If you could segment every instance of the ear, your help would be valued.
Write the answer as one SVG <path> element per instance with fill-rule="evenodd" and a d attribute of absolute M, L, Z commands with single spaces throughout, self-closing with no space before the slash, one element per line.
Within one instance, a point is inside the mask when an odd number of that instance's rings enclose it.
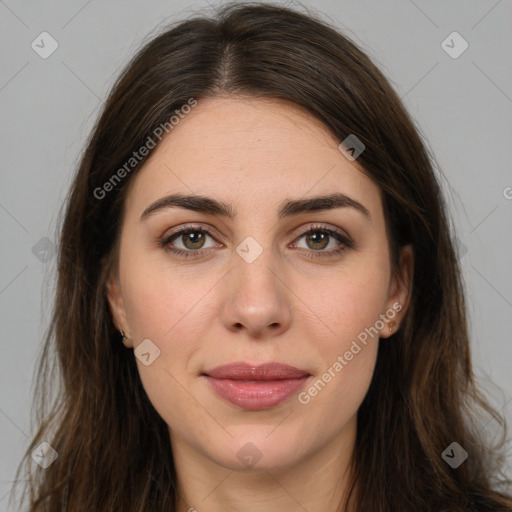
<path fill-rule="evenodd" d="M 398 275 L 393 275 L 390 282 L 388 300 L 386 304 L 386 311 L 382 313 L 388 318 L 384 327 L 381 331 L 381 338 L 388 338 L 397 331 L 405 315 L 410 302 L 412 292 L 414 269 L 414 253 L 412 245 L 407 245 L 402 248 L 399 260 L 399 266 Z M 389 330 L 390 322 L 394 322 L 394 329 Z M 392 312 L 396 313 L 393 316 Z"/>
<path fill-rule="evenodd" d="M 117 276 L 111 275 L 106 284 L 106 294 L 114 324 L 118 330 L 122 330 L 126 336 L 123 340 L 123 344 L 128 348 L 132 348 L 133 346 L 129 330 L 126 314 L 125 306 L 120 285 L 119 279 Z"/>

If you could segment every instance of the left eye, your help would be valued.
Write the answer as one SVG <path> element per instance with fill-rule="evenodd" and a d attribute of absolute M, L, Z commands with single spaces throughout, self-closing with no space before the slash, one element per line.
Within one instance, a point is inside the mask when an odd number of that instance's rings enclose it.
<path fill-rule="evenodd" d="M 301 235 L 298 239 L 305 239 L 306 245 L 308 246 L 302 248 L 315 250 L 316 251 L 326 249 L 329 244 L 333 239 L 342 243 L 341 236 L 334 232 L 330 230 L 324 229 L 313 229 Z M 296 243 L 295 246 L 299 246 Z"/>

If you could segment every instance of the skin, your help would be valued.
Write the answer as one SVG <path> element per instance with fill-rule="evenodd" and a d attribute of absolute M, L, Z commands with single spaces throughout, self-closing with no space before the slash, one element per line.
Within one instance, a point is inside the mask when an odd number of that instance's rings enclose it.
<path fill-rule="evenodd" d="M 151 402 L 168 425 L 180 490 L 179 511 L 295 511 L 300 509 L 334 511 L 343 496 L 349 459 L 355 442 L 357 411 L 370 385 L 380 339 L 391 335 L 387 323 L 309 403 L 301 404 L 295 395 L 273 408 L 261 411 L 247 411 L 226 402 L 212 391 L 200 373 L 229 362 L 245 361 L 256 365 L 274 360 L 308 371 L 312 376 L 301 391 L 307 390 L 346 351 L 361 332 L 370 327 L 397 302 L 403 306 L 393 319 L 395 327 L 401 323 L 410 298 L 414 256 L 409 245 L 402 250 L 399 275 L 392 276 L 380 190 L 355 161 L 350 161 L 338 150 L 338 142 L 317 120 L 294 105 L 275 100 L 229 97 L 203 99 L 165 138 L 129 185 L 120 239 L 118 267 L 108 282 L 107 294 L 115 325 L 126 333 L 125 346 L 134 348 L 148 338 L 160 349 L 160 355 L 147 367 L 137 359 L 140 377 Z M 238 215 L 233 219 L 172 207 L 157 212 L 141 221 L 141 213 L 153 202 L 172 193 L 205 195 L 232 205 Z M 370 211 L 371 219 L 351 207 L 302 213 L 282 220 L 277 217 L 278 206 L 285 200 L 335 193 L 343 193 L 363 204 Z M 165 251 L 157 241 L 189 222 L 211 231 L 202 244 L 183 235 L 173 240 L 175 248 L 204 253 L 199 257 L 186 259 Z M 315 224 L 340 230 L 356 244 L 337 255 L 327 256 L 341 244 L 332 236 L 327 243 L 312 240 L 299 231 Z M 248 235 L 255 239 L 264 252 L 249 264 L 235 250 Z M 236 455 L 248 443 L 252 443 L 262 458 L 249 468 Z M 326 256 L 313 259 L 306 255 L 323 251 Z"/>

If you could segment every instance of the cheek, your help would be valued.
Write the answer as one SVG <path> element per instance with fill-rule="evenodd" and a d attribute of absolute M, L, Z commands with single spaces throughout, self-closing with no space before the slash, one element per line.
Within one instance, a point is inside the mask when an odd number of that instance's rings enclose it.
<path fill-rule="evenodd" d="M 322 329 L 326 336 L 318 336 L 318 331 L 305 325 L 309 338 L 315 342 L 313 350 L 322 362 L 310 384 L 298 397 L 299 407 L 307 412 L 313 431 L 323 430 L 327 436 L 334 435 L 341 426 L 347 424 L 356 413 L 368 390 L 372 379 L 377 357 L 379 342 L 379 330 L 377 324 L 386 295 L 379 289 L 375 288 L 375 282 L 351 280 L 339 283 L 322 296 L 322 301 L 317 303 L 317 312 L 329 329 Z"/>
<path fill-rule="evenodd" d="M 190 393 L 184 389 L 188 387 L 188 369 L 190 360 L 200 350 L 201 342 L 205 335 L 198 334 L 201 327 L 198 322 L 197 312 L 202 306 L 202 302 L 196 303 L 205 292 L 183 285 L 182 277 L 165 276 L 157 270 L 138 267 L 141 271 L 126 275 L 125 284 L 126 311 L 130 324 L 135 347 L 144 340 L 149 339 L 160 349 L 159 356 L 148 366 L 136 359 L 141 382 L 151 402 L 159 414 L 170 425 L 182 425 L 184 411 L 191 422 L 201 422 L 201 411 L 190 404 Z M 195 288 L 203 288 L 195 282 Z"/>
<path fill-rule="evenodd" d="M 205 278 L 192 270 L 169 265 L 165 258 L 160 254 L 156 260 L 151 258 L 141 250 L 127 255 L 122 263 L 121 273 L 124 269 L 123 282 L 123 289 L 127 316 L 136 339 L 153 338 L 164 344 L 167 340 L 174 337 L 174 333 L 187 325 L 191 326 L 189 317 L 194 315 L 194 310 L 202 304 L 202 298 L 211 286 Z M 193 321 L 192 326 L 197 324 Z"/>
<path fill-rule="evenodd" d="M 301 404 L 309 404 L 329 417 L 337 424 L 347 415 L 355 413 L 366 393 L 371 381 L 376 361 L 380 332 L 383 326 L 380 315 L 384 312 L 388 288 L 388 269 L 384 263 L 375 261 L 343 273 L 326 281 L 317 281 L 318 288 L 305 287 L 299 292 L 305 303 L 314 305 L 313 310 L 317 316 L 303 316 L 302 329 L 307 332 L 307 337 L 314 341 L 314 350 L 322 361 L 322 365 L 311 386 L 306 389 Z"/>
<path fill-rule="evenodd" d="M 156 408 L 168 419 L 177 406 L 189 403 L 190 397 L 183 391 L 183 386 L 188 387 L 191 372 L 195 373 L 198 369 L 198 363 L 203 361 L 200 354 L 211 335 L 211 329 L 214 318 L 219 309 L 218 303 L 213 304 L 212 300 L 216 297 L 214 287 L 220 278 L 212 272 L 202 272 L 191 267 L 182 269 L 170 265 L 162 258 L 152 262 L 146 254 L 134 252 L 126 256 L 121 269 L 124 273 L 123 288 L 126 312 L 135 348 L 144 340 L 149 339 L 160 349 L 160 356 L 149 366 L 145 366 L 137 360 L 139 372 L 143 385 Z"/>
<path fill-rule="evenodd" d="M 343 350 L 346 344 L 370 327 L 375 326 L 380 314 L 384 313 L 384 309 L 388 296 L 389 275 L 387 266 L 378 261 L 372 262 L 367 262 L 363 265 L 355 265 L 348 269 L 315 280 L 315 287 L 305 281 L 296 291 L 306 305 L 310 305 L 312 311 L 316 316 L 307 315 L 312 319 L 308 322 L 312 327 L 315 323 L 320 328 L 310 334 L 319 341 L 328 353 L 337 350 Z"/>

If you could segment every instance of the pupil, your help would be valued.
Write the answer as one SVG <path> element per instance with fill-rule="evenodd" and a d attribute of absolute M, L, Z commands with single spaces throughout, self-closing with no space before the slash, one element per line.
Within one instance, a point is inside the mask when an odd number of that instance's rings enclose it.
<path fill-rule="evenodd" d="M 192 232 L 194 233 L 189 233 L 186 235 L 191 245 L 195 245 L 199 243 L 203 234 L 198 232 Z"/>
<path fill-rule="evenodd" d="M 309 236 L 312 240 L 312 243 L 315 245 L 322 244 L 321 247 L 322 248 L 326 245 L 321 243 L 325 240 L 326 240 L 328 235 L 324 233 L 318 233 L 318 232 Z M 320 238 L 316 240 L 315 240 L 318 236 Z"/>

